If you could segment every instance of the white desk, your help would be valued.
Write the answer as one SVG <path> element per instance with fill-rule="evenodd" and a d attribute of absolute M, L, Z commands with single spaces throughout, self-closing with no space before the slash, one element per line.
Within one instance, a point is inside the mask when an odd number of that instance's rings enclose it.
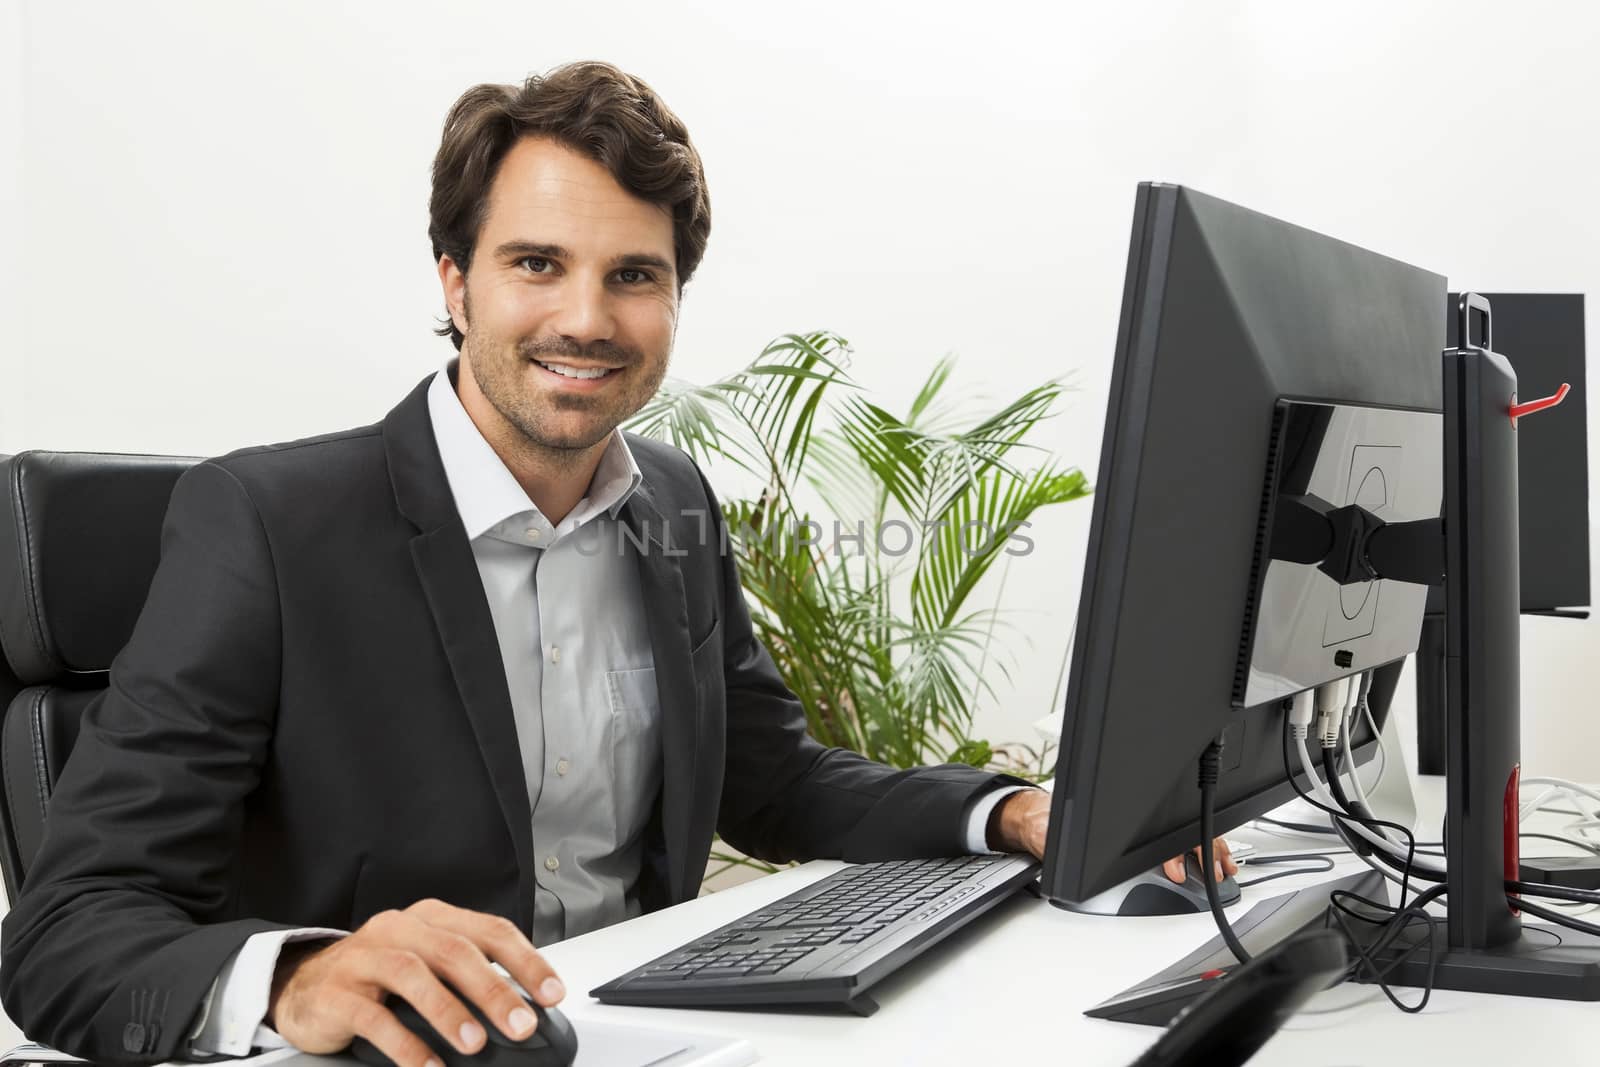
<path fill-rule="evenodd" d="M 1087 1018 L 1081 1011 L 1174 962 L 1216 934 L 1209 914 L 1169 918 L 1110 919 L 1069 914 L 1026 894 L 1013 898 L 873 989 L 881 1010 L 870 1018 L 739 1011 L 693 1011 L 606 1006 L 589 999 L 586 991 L 684 942 L 832 871 L 840 864 L 822 860 L 547 948 L 545 953 L 569 987 L 565 1010 L 580 1027 L 588 1019 L 721 1033 L 745 1038 L 758 1048 L 762 1064 L 847 1066 L 857 1064 L 1034 1063 L 1081 1067 L 1124 1067 L 1157 1038 L 1154 1028 Z M 1403 1015 L 1382 999 L 1336 1014 L 1298 1016 L 1251 1063 L 1303 1067 L 1438 1063 L 1442 1067 L 1474 1067 L 1479 1064 L 1580 1065 L 1600 1059 L 1600 1005 L 1436 991 L 1423 1015 Z M 1350 859 L 1335 873 L 1276 881 L 1249 890 L 1232 912 L 1241 915 L 1254 901 L 1364 867 Z M 1442 779 L 1423 779 L 1417 802 L 1433 826 L 1442 807 Z M 1322 996 L 1335 1005 L 1376 990 L 1347 985 Z M 1264 851 L 1283 851 L 1285 842 L 1240 830 L 1228 836 L 1257 842 Z"/>
<path fill-rule="evenodd" d="M 576 1022 L 597 1019 L 719 1032 L 744 1037 L 757 1046 L 763 1064 L 921 1064 L 1015 1062 L 1093 1067 L 1128 1064 L 1159 1035 L 1154 1028 L 1087 1018 L 1083 1010 L 1167 966 L 1216 934 L 1211 916 L 1115 919 L 1069 914 L 1029 895 L 1015 897 L 873 989 L 881 1009 L 872 1017 L 638 1008 L 603 1005 L 585 996 L 589 989 L 839 867 L 835 862 L 819 861 L 547 948 L 546 954 L 570 989 L 564 1008 Z M 1449 1067 L 1483 1064 L 1588 1064 L 1600 1060 L 1600 1005 L 1435 991 L 1425 1013 L 1405 1016 L 1383 999 L 1338 1013 L 1296 1017 L 1251 1063 L 1302 1067 L 1428 1063 L 1428 1056 L 1447 1056 Z M 1232 912 L 1241 915 L 1254 901 L 1364 867 L 1350 859 L 1333 874 L 1279 880 L 1249 890 Z M 1377 990 L 1346 985 L 1323 995 L 1322 1003 L 1339 1004 Z M 1264 851 L 1285 849 L 1282 843 L 1241 831 L 1228 836 L 1260 842 Z"/>

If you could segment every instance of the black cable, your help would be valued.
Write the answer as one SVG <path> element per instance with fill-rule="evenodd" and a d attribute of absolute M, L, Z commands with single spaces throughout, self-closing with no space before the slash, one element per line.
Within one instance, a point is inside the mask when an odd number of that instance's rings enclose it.
<path fill-rule="evenodd" d="M 1373 814 L 1362 805 L 1351 801 L 1346 795 L 1336 759 L 1335 749 L 1324 747 L 1321 749 L 1322 763 L 1327 783 L 1338 806 L 1363 822 L 1374 820 Z M 1367 848 L 1372 848 L 1368 843 Z"/>
<path fill-rule="evenodd" d="M 1505 884 L 1508 891 L 1535 896 L 1587 904 L 1600 905 L 1600 891 L 1508 879 Z"/>
<path fill-rule="evenodd" d="M 1405 1013 L 1421 1012 L 1430 999 L 1438 963 L 1437 934 L 1438 920 L 1426 912 L 1426 905 L 1444 895 L 1447 888 L 1441 884 L 1422 891 L 1407 905 L 1413 873 L 1427 875 L 1425 871 L 1413 871 L 1416 853 L 1415 834 L 1403 825 L 1373 818 L 1359 818 L 1321 803 L 1300 785 L 1290 761 L 1291 725 L 1286 715 L 1281 740 L 1281 752 L 1286 776 L 1297 794 L 1314 807 L 1331 815 L 1334 831 L 1354 850 L 1348 823 L 1359 822 L 1371 829 L 1381 827 L 1396 830 L 1407 842 L 1407 859 L 1402 863 L 1383 850 L 1374 848 L 1370 855 L 1400 872 L 1400 903 L 1396 908 L 1343 891 L 1330 892 L 1327 920 L 1337 925 L 1349 944 L 1354 957 L 1349 977 L 1362 976 L 1378 985 L 1386 998 Z M 1422 995 L 1414 1006 L 1406 1004 L 1391 990 L 1386 979 L 1393 969 L 1425 948 L 1428 952 Z M 1425 936 L 1381 967 L 1376 957 L 1418 922 L 1425 927 Z M 1369 946 L 1356 936 L 1351 920 L 1379 927 L 1379 934 Z M 1353 899 L 1376 912 L 1378 917 L 1362 915 L 1343 903 Z"/>
<path fill-rule="evenodd" d="M 1509 901 L 1513 906 L 1545 920 L 1570 929 L 1600 938 L 1600 925 L 1583 921 L 1573 916 L 1564 914 L 1553 908 L 1548 908 L 1523 898 L 1513 898 Z"/>
<path fill-rule="evenodd" d="M 1312 824 L 1298 823 L 1280 820 L 1266 816 L 1259 816 L 1258 821 L 1302 833 L 1333 836 L 1336 832 L 1329 827 L 1317 826 Z"/>
<path fill-rule="evenodd" d="M 1320 750 L 1322 765 L 1326 782 L 1339 808 L 1354 814 L 1354 809 L 1344 790 L 1342 780 L 1335 761 L 1336 750 L 1323 746 Z"/>
<path fill-rule="evenodd" d="M 1381 863 L 1402 876 L 1402 881 L 1412 878 L 1430 882 L 1445 882 L 1445 875 L 1426 869 L 1413 867 L 1415 856 L 1425 854 L 1413 849 L 1408 854 L 1408 860 L 1402 861 L 1384 850 L 1374 849 L 1364 852 L 1358 851 L 1358 845 L 1371 845 L 1363 839 L 1358 839 L 1345 822 L 1336 820 L 1338 828 L 1337 833 L 1350 851 L 1359 855 L 1364 855 L 1377 862 Z M 1370 827 L 1375 822 L 1365 824 Z M 1392 826 L 1398 824 L 1386 824 Z"/>
<path fill-rule="evenodd" d="M 1216 865 L 1214 841 L 1215 804 L 1215 789 L 1219 776 L 1220 746 L 1215 740 L 1207 745 L 1199 760 L 1198 781 L 1201 797 L 1201 879 L 1205 887 L 1208 903 L 1216 924 L 1224 941 L 1240 963 L 1250 963 L 1251 957 L 1234 932 L 1221 904 L 1219 891 L 1213 875 Z"/>
<path fill-rule="evenodd" d="M 1299 866 L 1235 883 L 1242 889 L 1258 885 L 1275 880 L 1304 874 L 1325 873 L 1334 870 L 1336 865 L 1333 859 L 1327 856 L 1311 857 L 1317 859 L 1321 865 L 1315 866 Z M 1254 863 L 1250 866 L 1259 865 Z"/>
<path fill-rule="evenodd" d="M 1438 960 L 1437 945 L 1438 920 L 1426 912 L 1426 905 L 1445 894 L 1446 887 L 1438 884 L 1419 894 L 1410 906 L 1400 910 L 1347 891 L 1335 891 L 1330 894 L 1329 918 L 1338 925 L 1349 941 L 1355 956 L 1348 977 L 1372 981 L 1398 1009 L 1407 1013 L 1417 1013 L 1427 1006 L 1434 984 Z M 1428 954 L 1421 996 L 1415 1004 L 1405 1004 L 1391 989 L 1387 980 L 1392 971 L 1424 948 Z M 1421 922 L 1426 932 L 1422 937 L 1381 965 L 1377 957 L 1386 951 L 1413 926 Z M 1352 920 L 1379 927 L 1379 934 L 1372 942 L 1364 944 L 1347 921 Z M 1377 914 L 1365 916 L 1346 902 L 1354 901 Z"/>
<path fill-rule="evenodd" d="M 1291 765 L 1289 755 L 1290 725 L 1286 716 L 1281 739 L 1281 753 L 1286 776 L 1292 787 L 1301 798 L 1314 807 L 1335 817 L 1334 822 L 1335 832 L 1345 839 L 1344 821 L 1361 821 L 1370 828 L 1379 827 L 1392 828 L 1405 837 L 1408 846 L 1407 859 L 1402 863 L 1381 850 L 1373 850 L 1373 855 L 1401 873 L 1401 895 L 1399 907 L 1404 909 L 1409 891 L 1416 850 L 1415 837 L 1410 829 L 1399 824 L 1378 819 L 1356 820 L 1347 812 L 1342 812 L 1318 801 L 1301 786 Z M 1424 871 L 1417 871 L 1419 875 L 1437 878 Z"/>

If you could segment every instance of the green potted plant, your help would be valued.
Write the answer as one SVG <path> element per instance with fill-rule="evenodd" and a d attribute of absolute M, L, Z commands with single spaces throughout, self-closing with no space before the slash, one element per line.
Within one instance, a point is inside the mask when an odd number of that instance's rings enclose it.
<path fill-rule="evenodd" d="M 753 491 L 723 496 L 723 515 L 756 628 L 786 682 L 802 701 L 814 737 L 899 767 L 954 760 L 1042 777 L 1046 752 L 1019 745 L 996 746 L 970 735 L 977 701 L 995 693 L 995 675 L 1008 679 L 1009 656 L 996 652 L 995 630 L 1005 624 L 998 606 L 970 607 L 973 591 L 996 563 L 1032 549 L 1025 528 L 1037 509 L 1081 498 L 1091 491 L 1082 472 L 1044 455 L 1036 465 L 1019 466 L 1018 457 L 1037 450 L 1024 439 L 1051 411 L 1064 386 L 1057 380 L 1043 382 L 989 413 L 971 415 L 948 395 L 953 358 L 936 362 L 902 418 L 869 400 L 848 374 L 850 346 L 833 333 L 782 336 L 746 367 L 706 386 L 671 379 L 629 423 L 630 430 L 673 443 L 712 468 L 732 463 Z"/>

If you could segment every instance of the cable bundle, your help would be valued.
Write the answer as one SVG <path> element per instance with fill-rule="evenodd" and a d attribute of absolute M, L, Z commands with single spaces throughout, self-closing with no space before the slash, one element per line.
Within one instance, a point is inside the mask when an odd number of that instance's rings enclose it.
<path fill-rule="evenodd" d="M 1367 701 L 1370 672 L 1356 685 L 1345 681 L 1320 688 L 1315 695 L 1304 693 L 1290 703 L 1282 738 L 1284 772 L 1299 797 L 1330 816 L 1332 830 L 1352 852 L 1401 889 L 1395 906 L 1345 891 L 1331 892 L 1326 924 L 1344 934 L 1353 959 L 1347 978 L 1375 984 L 1396 1007 L 1409 1014 L 1421 1011 L 1430 999 L 1443 938 L 1439 918 L 1426 910 L 1448 894 L 1442 852 L 1422 852 L 1410 828 L 1374 817 L 1353 760 L 1350 738 L 1359 713 L 1378 736 Z M 1508 902 L 1531 915 L 1586 934 L 1600 936 L 1600 927 L 1557 909 L 1561 907 L 1600 908 L 1600 892 L 1519 881 L 1506 882 Z M 1585 803 L 1600 803 L 1600 792 L 1560 779 L 1528 778 L 1523 784 L 1549 787 L 1537 799 L 1521 805 L 1520 820 L 1542 809 L 1554 798 L 1575 800 L 1577 820 L 1565 828 L 1576 836 L 1524 833 L 1524 837 L 1551 838 L 1600 855 L 1600 846 L 1586 836 L 1600 826 L 1600 816 Z M 1201 794 L 1202 870 L 1212 870 L 1216 787 L 1221 746 L 1213 742 L 1200 758 L 1198 782 Z M 1389 984 L 1389 975 L 1420 952 L 1427 953 L 1421 994 L 1412 1004 L 1403 1001 Z M 1208 902 L 1224 941 L 1242 963 L 1251 959 L 1231 928 L 1212 881 L 1207 879 Z M 1320 743 L 1323 777 L 1319 777 L 1306 746 L 1313 736 Z M 1324 856 L 1316 852 L 1271 857 L 1267 862 L 1287 862 Z M 1291 741 L 1310 789 L 1302 786 L 1291 763 Z M 1254 884 L 1310 870 L 1299 867 L 1243 883 Z M 1412 897 L 1412 879 L 1435 883 Z M 1389 758 L 1380 739 L 1380 779 Z M 1349 773 L 1353 798 L 1344 789 L 1344 774 Z"/>

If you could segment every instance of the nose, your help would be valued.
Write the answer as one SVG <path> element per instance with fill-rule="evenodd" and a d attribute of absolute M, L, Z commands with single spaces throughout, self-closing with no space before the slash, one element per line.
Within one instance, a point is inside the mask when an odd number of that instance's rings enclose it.
<path fill-rule="evenodd" d="M 563 288 L 559 305 L 550 322 L 550 327 L 555 333 L 581 344 L 612 339 L 615 331 L 615 319 L 610 303 L 610 297 L 602 279 L 575 277 Z"/>

